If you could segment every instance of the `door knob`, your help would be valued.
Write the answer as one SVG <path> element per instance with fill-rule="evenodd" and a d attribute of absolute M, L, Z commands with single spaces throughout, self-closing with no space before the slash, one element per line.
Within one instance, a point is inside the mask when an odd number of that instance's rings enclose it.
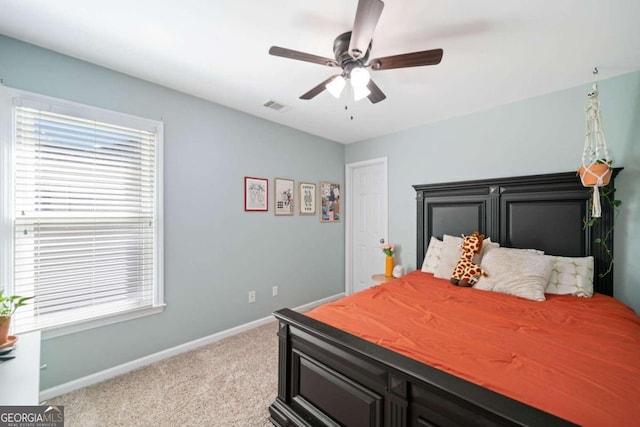
<path fill-rule="evenodd" d="M 385 243 L 385 239 L 383 238 L 381 238 L 380 241 L 381 244 L 384 244 Z"/>

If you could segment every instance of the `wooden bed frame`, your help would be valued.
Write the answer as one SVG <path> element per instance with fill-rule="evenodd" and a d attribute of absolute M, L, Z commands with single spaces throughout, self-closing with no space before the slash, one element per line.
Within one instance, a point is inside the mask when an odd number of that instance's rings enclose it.
<path fill-rule="evenodd" d="M 277 398 L 269 408 L 271 422 L 276 426 L 366 426 L 370 427 L 527 425 L 536 426 L 573 425 L 567 421 L 389 350 L 288 309 L 283 309 L 273 313 L 279 321 L 279 365 Z M 575 172 L 413 186 L 417 194 L 417 267 L 421 266 L 431 236 L 470 234 L 476 229 L 502 246 L 540 249 L 549 254 L 572 257 L 593 255 L 595 263 L 594 287 L 597 292 L 613 296 L 613 272 L 601 278 L 598 273 L 606 270 L 610 262 L 601 244 L 591 243 L 598 237 L 602 238 L 612 223 L 614 212 L 606 200 L 602 199 L 602 218 L 592 227 L 583 227 L 583 220 L 589 216 L 591 190 L 582 186 Z M 607 188 L 614 190 L 614 178 Z M 607 243 L 613 249 L 612 234 Z M 615 169 L 614 176 L 622 169 Z"/>

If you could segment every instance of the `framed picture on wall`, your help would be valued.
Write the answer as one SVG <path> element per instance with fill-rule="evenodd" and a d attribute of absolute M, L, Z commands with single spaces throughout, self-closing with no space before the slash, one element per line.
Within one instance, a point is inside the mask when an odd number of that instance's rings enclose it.
<path fill-rule="evenodd" d="M 245 211 L 268 211 L 268 179 L 249 177 L 244 177 L 244 192 L 245 198 L 244 207 Z"/>
<path fill-rule="evenodd" d="M 316 184 L 307 182 L 299 182 L 299 190 L 298 194 L 299 202 L 299 211 L 300 215 L 316 215 Z"/>
<path fill-rule="evenodd" d="M 336 222 L 340 220 L 341 214 L 341 195 L 340 184 L 329 182 L 320 182 L 320 194 L 322 205 L 321 207 L 320 222 Z"/>
<path fill-rule="evenodd" d="M 294 215 L 294 181 L 290 179 L 278 178 L 274 178 L 274 215 Z"/>

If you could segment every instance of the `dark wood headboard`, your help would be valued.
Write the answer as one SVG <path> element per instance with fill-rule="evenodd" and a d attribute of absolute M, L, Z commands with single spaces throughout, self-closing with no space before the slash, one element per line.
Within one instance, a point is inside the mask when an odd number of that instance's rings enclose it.
<path fill-rule="evenodd" d="M 584 227 L 584 220 L 590 218 L 591 189 L 583 186 L 575 172 L 551 174 L 420 185 L 414 185 L 417 195 L 417 268 L 422 265 L 431 235 L 441 239 L 444 234 L 459 236 L 461 233 L 470 234 L 476 229 L 502 246 L 520 248 L 532 248 L 544 250 L 546 254 L 571 257 L 594 256 L 594 291 L 613 296 L 613 271 L 600 278 L 600 273 L 608 269 L 610 260 L 602 245 L 593 242 L 598 238 L 603 238 L 613 222 L 614 209 L 602 198 L 602 217 L 591 227 Z M 614 178 L 623 168 L 616 168 L 607 189 L 614 191 Z M 613 232 L 607 239 L 608 246 L 613 250 Z"/>

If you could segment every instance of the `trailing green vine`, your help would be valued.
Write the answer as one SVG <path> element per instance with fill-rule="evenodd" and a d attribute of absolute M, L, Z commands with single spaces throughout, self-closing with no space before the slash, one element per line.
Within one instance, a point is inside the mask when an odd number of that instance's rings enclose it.
<path fill-rule="evenodd" d="M 594 243 L 601 244 L 608 257 L 609 261 L 608 269 L 605 271 L 599 274 L 599 277 L 604 277 L 612 271 L 614 262 L 613 253 L 613 249 L 609 246 L 609 242 L 614 230 L 616 220 L 619 213 L 619 208 L 622 204 L 622 201 L 611 197 L 613 192 L 612 189 L 605 187 L 600 187 L 600 197 L 606 200 L 613 209 L 614 211 L 613 219 L 609 228 L 603 237 L 599 237 L 594 240 Z M 597 222 L 598 218 L 592 217 L 588 220 L 584 219 L 584 228 L 593 226 Z"/>

